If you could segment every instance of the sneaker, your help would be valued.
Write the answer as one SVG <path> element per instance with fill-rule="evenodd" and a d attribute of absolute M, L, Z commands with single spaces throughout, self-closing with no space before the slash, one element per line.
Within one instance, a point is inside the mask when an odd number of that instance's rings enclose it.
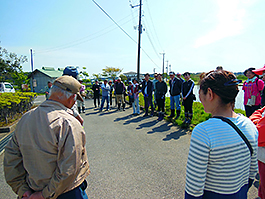
<path fill-rule="evenodd" d="M 143 117 L 147 117 L 148 115 L 149 114 L 144 114 Z"/>

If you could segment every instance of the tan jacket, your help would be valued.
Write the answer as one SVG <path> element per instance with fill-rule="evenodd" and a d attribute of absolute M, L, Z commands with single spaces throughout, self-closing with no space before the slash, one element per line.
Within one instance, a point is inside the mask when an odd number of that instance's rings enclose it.
<path fill-rule="evenodd" d="M 75 188 L 81 184 L 89 174 L 89 166 L 85 146 L 86 139 L 84 130 L 77 119 L 76 119 L 69 113 L 73 112 L 60 103 L 52 100 L 47 100 L 38 107 L 28 112 L 22 117 L 17 126 L 13 136 L 5 148 L 4 167 L 5 177 L 7 182 L 12 188 L 15 193 L 21 198 L 24 192 L 31 189 L 34 191 L 42 191 L 42 195 L 46 198 L 56 198 L 61 194 L 71 190 Z"/>

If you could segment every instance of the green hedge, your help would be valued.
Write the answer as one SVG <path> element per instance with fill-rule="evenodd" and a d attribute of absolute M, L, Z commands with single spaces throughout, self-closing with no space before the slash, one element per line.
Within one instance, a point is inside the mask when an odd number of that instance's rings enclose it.
<path fill-rule="evenodd" d="M 17 92 L 15 93 L 0 93 L 0 122 L 3 122 L 8 123 L 9 120 L 13 118 L 16 114 L 21 113 L 30 109 L 30 108 L 33 104 L 33 101 L 36 96 L 36 94 L 35 93 L 27 92 Z"/>

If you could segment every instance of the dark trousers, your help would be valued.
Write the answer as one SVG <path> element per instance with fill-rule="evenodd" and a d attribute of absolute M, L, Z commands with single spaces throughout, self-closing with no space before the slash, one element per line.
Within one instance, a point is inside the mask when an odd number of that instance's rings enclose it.
<path fill-rule="evenodd" d="M 245 105 L 245 110 L 247 118 L 248 117 L 250 117 L 254 112 L 255 111 L 259 109 L 260 109 L 260 105 L 256 106 L 249 106 Z"/>
<path fill-rule="evenodd" d="M 112 94 L 110 94 L 110 99 L 109 97 L 110 102 L 109 100 L 110 106 L 112 106 Z"/>
<path fill-rule="evenodd" d="M 87 182 L 85 180 L 83 183 L 74 189 L 65 193 L 64 193 L 57 197 L 57 199 L 88 199 L 88 197 L 85 191 L 85 190 L 87 186 Z"/>
<path fill-rule="evenodd" d="M 158 108 L 158 112 L 160 112 L 162 110 L 163 113 L 165 110 L 165 97 L 163 97 L 163 100 L 161 97 L 157 97 L 156 100 L 156 101 Z"/>
<path fill-rule="evenodd" d="M 148 112 L 149 105 L 151 105 L 151 114 L 155 113 L 154 112 L 154 108 L 152 100 L 152 96 L 147 96 L 149 97 L 144 97 L 145 107 L 145 113 L 147 116 Z"/>
<path fill-rule="evenodd" d="M 183 99 L 183 104 L 185 112 L 186 113 L 192 114 L 193 112 L 192 108 L 193 102 L 193 96 L 188 96 L 184 101 Z"/>
<path fill-rule="evenodd" d="M 94 95 L 94 104 L 96 108 L 96 100 L 98 100 L 98 107 L 100 104 L 100 96 L 98 95 Z"/>

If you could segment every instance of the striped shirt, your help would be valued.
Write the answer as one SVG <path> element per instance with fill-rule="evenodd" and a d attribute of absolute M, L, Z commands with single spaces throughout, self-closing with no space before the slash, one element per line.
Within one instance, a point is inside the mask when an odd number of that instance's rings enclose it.
<path fill-rule="evenodd" d="M 235 123 L 244 134 L 251 144 L 254 151 L 253 155 L 251 157 L 249 149 L 246 144 L 234 129 L 228 124 L 217 118 L 211 118 L 195 127 L 192 133 L 188 158 L 186 173 L 186 184 L 185 188 L 186 194 L 195 197 L 202 198 L 205 191 L 221 194 L 234 194 L 240 191 L 243 186 L 248 184 L 249 178 L 254 179 L 257 169 L 257 147 L 258 131 L 252 122 L 247 118 L 241 115 L 236 118 L 228 118 Z"/>

